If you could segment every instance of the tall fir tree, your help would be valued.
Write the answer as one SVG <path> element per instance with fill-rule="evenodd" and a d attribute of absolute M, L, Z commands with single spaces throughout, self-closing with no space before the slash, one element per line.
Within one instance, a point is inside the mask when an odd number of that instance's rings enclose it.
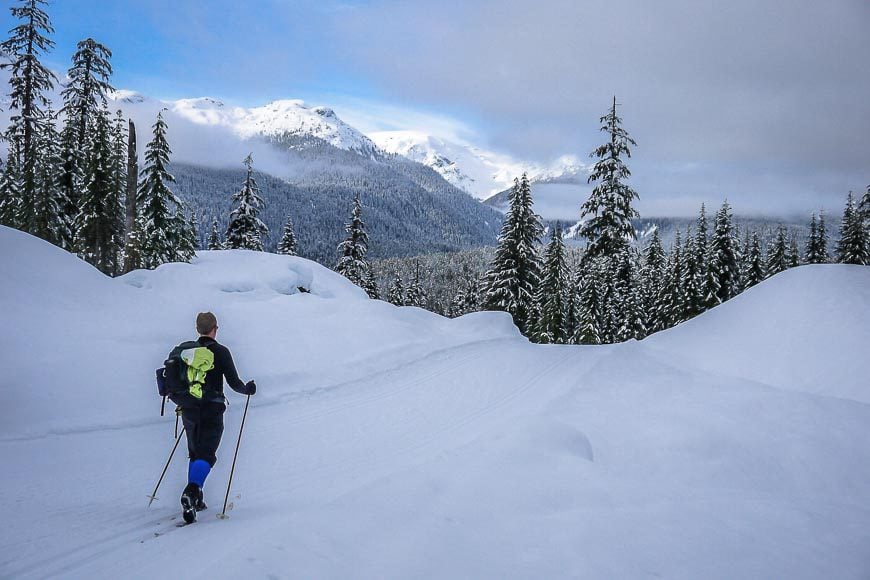
<path fill-rule="evenodd" d="M 423 290 L 419 259 L 415 261 L 413 276 L 409 283 L 405 293 L 406 299 L 405 304 L 409 306 L 425 307 L 426 301 L 426 293 L 424 289 Z"/>
<path fill-rule="evenodd" d="M 753 232 L 746 260 L 746 267 L 744 271 L 742 286 L 744 290 L 755 285 L 760 282 L 765 278 L 765 268 L 760 239 L 757 232 Z"/>
<path fill-rule="evenodd" d="M 817 220 L 815 212 L 813 213 L 810 221 L 808 238 L 807 238 L 805 251 L 806 261 L 809 264 L 816 264 L 825 263 L 821 253 Z"/>
<path fill-rule="evenodd" d="M 406 304 L 404 283 L 401 275 L 397 268 L 394 274 L 394 278 L 388 290 L 387 301 L 396 306 L 403 306 Z"/>
<path fill-rule="evenodd" d="M 362 204 L 358 194 L 353 199 L 350 221 L 344 226 L 347 236 L 338 246 L 339 259 L 334 270 L 344 276 L 350 281 L 364 289 L 371 298 L 377 298 L 377 291 L 369 262 L 367 261 L 366 256 L 368 249 L 368 237 L 362 217 Z"/>
<path fill-rule="evenodd" d="M 707 265 L 705 307 L 710 308 L 731 299 L 740 292 L 740 253 L 737 241 L 734 235 L 730 207 L 726 200 L 716 215 L 714 231 L 709 243 Z"/>
<path fill-rule="evenodd" d="M 138 193 L 138 204 L 140 208 L 136 226 L 136 237 L 141 267 L 152 269 L 164 263 L 175 261 L 177 257 L 176 249 L 179 242 L 176 238 L 175 216 L 180 210 L 181 202 L 169 187 L 176 179 L 169 173 L 167 168 L 171 151 L 166 137 L 167 127 L 160 112 L 153 127 L 153 137 L 146 147 L 144 167 Z"/>
<path fill-rule="evenodd" d="M 818 228 L 818 237 L 819 251 L 822 261 L 821 263 L 830 263 L 832 259 L 828 248 L 829 238 L 825 221 L 825 215 L 824 210 L 820 210 Z"/>
<path fill-rule="evenodd" d="M 786 263 L 788 268 L 798 267 L 801 263 L 801 257 L 796 235 L 792 233 L 789 239 L 789 245 L 786 257 Z"/>
<path fill-rule="evenodd" d="M 220 250 L 224 249 L 224 245 L 220 238 L 219 227 L 217 217 L 213 217 L 212 225 L 208 240 L 208 250 Z"/>
<path fill-rule="evenodd" d="M 68 221 L 62 218 L 66 200 L 60 187 L 61 172 L 61 160 L 58 133 L 54 124 L 55 116 L 50 107 L 47 108 L 47 121 L 38 135 L 38 145 L 39 155 L 37 159 L 35 180 L 37 187 L 33 201 L 33 218 L 31 233 L 57 246 L 61 246 L 70 235 Z"/>
<path fill-rule="evenodd" d="M 581 207 L 581 219 L 589 216 L 580 229 L 579 234 L 588 240 L 584 259 L 592 259 L 602 255 L 607 256 L 616 256 L 636 235 L 631 220 L 640 216 L 631 203 L 639 197 L 636 191 L 624 182 L 631 174 L 623 158 L 631 158 L 629 145 L 636 146 L 636 143 L 621 126 L 622 121 L 616 111 L 616 98 L 614 97 L 611 110 L 600 118 L 601 130 L 609 135 L 609 140 L 594 150 L 589 156 L 598 159 L 587 181 L 596 184 L 589 198 Z"/>
<path fill-rule="evenodd" d="M 785 270 L 788 266 L 787 261 L 788 246 L 787 245 L 786 228 L 781 223 L 777 229 L 777 234 L 774 241 L 768 250 L 766 265 L 766 276 L 770 277 Z"/>
<path fill-rule="evenodd" d="M 114 171 L 114 157 L 112 152 L 109 120 L 107 111 L 100 111 L 97 115 L 85 177 L 85 186 L 80 203 L 81 207 L 75 223 L 75 248 L 81 257 L 109 276 L 120 272 L 119 258 L 123 242 L 123 222 L 124 210 Z"/>
<path fill-rule="evenodd" d="M 544 254 L 543 277 L 539 286 L 536 298 L 538 305 L 538 316 L 532 338 L 535 342 L 544 343 L 564 344 L 568 342 L 566 318 L 567 284 L 568 273 L 562 231 L 556 227 Z"/>
<path fill-rule="evenodd" d="M 856 207 L 852 192 L 849 192 L 840 227 L 840 239 L 837 245 L 837 258 L 840 263 L 849 264 L 866 265 L 870 264 L 870 240 L 868 240 L 868 230 L 865 224 L 863 213 Z"/>
<path fill-rule="evenodd" d="M 602 273 L 601 263 L 606 261 L 600 258 L 586 261 L 584 265 L 578 269 L 577 275 L 578 297 L 578 321 L 572 343 L 593 345 L 602 343 L 603 298 L 601 291 L 603 285 L 598 279 Z"/>
<path fill-rule="evenodd" d="M 288 213 L 285 223 L 282 235 L 282 238 L 278 245 L 277 249 L 279 254 L 294 256 L 297 256 L 297 242 L 291 217 Z"/>
<path fill-rule="evenodd" d="M 232 196 L 237 205 L 231 214 L 226 234 L 226 244 L 229 249 L 245 249 L 259 251 L 263 251 L 263 237 L 268 233 L 268 228 L 258 217 L 263 205 L 263 200 L 259 193 L 259 189 L 253 174 L 253 157 L 249 154 L 244 161 L 246 168 L 246 177 L 241 189 Z"/>
<path fill-rule="evenodd" d="M 15 226 L 32 233 L 36 228 L 37 215 L 35 206 L 38 189 L 46 187 L 39 183 L 40 172 L 39 166 L 40 147 L 45 141 L 44 133 L 51 122 L 47 109 L 51 106 L 47 93 L 53 90 L 56 77 L 40 60 L 41 56 L 55 45 L 48 37 L 54 31 L 47 14 L 41 7 L 48 5 L 44 0 L 21 0 L 10 9 L 13 17 L 21 23 L 11 29 L 9 38 L 0 44 L 0 52 L 8 59 L 0 65 L 0 69 L 9 70 L 10 93 L 9 97 L 10 123 L 5 135 L 8 146 L 8 158 L 15 158 L 8 167 L 17 172 L 13 186 L 9 191 L 18 190 L 18 198 L 11 201 L 15 209 Z"/>
<path fill-rule="evenodd" d="M 188 262 L 195 257 L 196 250 L 198 250 L 200 245 L 198 227 L 198 220 L 195 213 L 186 203 L 182 202 L 171 220 L 171 235 L 173 240 L 175 240 L 175 257 L 173 261 L 184 262 Z"/>
<path fill-rule="evenodd" d="M 18 221 L 19 209 L 21 202 L 20 172 L 18 171 L 16 163 L 17 155 L 11 153 L 7 158 L 3 168 L 2 176 L 0 176 L 0 225 L 16 228 L 19 226 Z"/>
<path fill-rule="evenodd" d="M 500 310 L 510 313 L 516 326 L 527 336 L 531 333 L 534 316 L 536 290 L 541 278 L 540 262 L 536 247 L 543 233 L 540 217 L 533 212 L 533 203 L 528 176 L 524 173 L 521 178 L 515 180 L 515 184 L 509 195 L 509 209 L 505 217 L 494 259 L 485 276 L 484 308 L 488 310 Z"/>
<path fill-rule="evenodd" d="M 110 49 L 90 38 L 77 42 L 76 51 L 72 58 L 72 64 L 67 74 L 69 81 L 61 93 L 64 103 L 61 111 L 67 119 L 62 134 L 63 175 L 61 184 L 68 203 L 66 210 L 66 218 L 73 224 L 78 223 L 78 214 L 82 204 L 80 198 L 88 183 L 89 176 L 86 174 L 92 153 L 91 149 L 94 145 L 93 137 L 99 117 L 107 105 L 107 93 L 113 89 L 109 82 L 112 71 L 110 60 L 112 54 Z M 76 231 L 70 231 L 75 237 Z"/>
<path fill-rule="evenodd" d="M 644 254 L 644 263 L 642 273 L 641 297 L 646 319 L 646 326 L 650 333 L 663 329 L 665 323 L 662 319 L 659 303 L 662 293 L 661 289 L 666 277 L 667 258 L 665 254 L 657 228 L 656 227 Z"/>

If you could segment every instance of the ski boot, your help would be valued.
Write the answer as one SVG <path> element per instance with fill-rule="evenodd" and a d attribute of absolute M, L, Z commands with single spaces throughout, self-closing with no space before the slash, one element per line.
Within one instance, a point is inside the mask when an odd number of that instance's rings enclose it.
<path fill-rule="evenodd" d="M 180 499 L 183 510 L 182 515 L 185 523 L 189 524 L 196 521 L 196 514 L 198 505 L 204 505 L 202 498 L 202 491 L 195 483 L 189 483 L 185 488 Z"/>

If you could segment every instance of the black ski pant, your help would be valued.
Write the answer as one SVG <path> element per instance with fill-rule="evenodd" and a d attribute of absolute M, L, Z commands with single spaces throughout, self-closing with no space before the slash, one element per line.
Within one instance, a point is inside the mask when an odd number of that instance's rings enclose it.
<path fill-rule="evenodd" d="M 224 428 L 223 418 L 226 407 L 222 402 L 201 401 L 190 397 L 178 401 L 182 409 L 182 421 L 186 431 L 190 461 L 199 459 L 207 461 L 213 468 L 217 460 L 216 453 L 219 446 Z"/>

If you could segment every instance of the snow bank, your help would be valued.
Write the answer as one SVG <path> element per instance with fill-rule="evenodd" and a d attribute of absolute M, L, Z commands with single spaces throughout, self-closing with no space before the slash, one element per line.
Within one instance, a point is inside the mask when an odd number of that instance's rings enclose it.
<path fill-rule="evenodd" d="M 397 308 L 385 302 L 369 300 L 363 291 L 329 269 L 305 259 L 243 250 L 200 252 L 191 263 L 166 264 L 153 271 L 140 270 L 112 280 L 81 260 L 37 238 L 4 227 L 0 229 L 0 277 L 0 300 L 4 313 L 0 339 L 0 365 L 4 369 L 0 399 L 4 419 L 0 424 L 0 439 L 150 423 L 158 419 L 153 374 L 174 344 L 195 337 L 194 320 L 197 311 L 215 311 L 219 321 L 219 340 L 231 348 L 241 376 L 258 380 L 264 402 L 347 382 L 378 369 L 398 367 L 438 350 L 473 341 L 520 337 L 504 315 L 486 313 L 452 321 L 416 308 Z"/>
<path fill-rule="evenodd" d="M 667 353 L 669 357 L 709 371 L 742 377 L 777 387 L 839 397 L 870 403 L 870 357 L 866 356 L 867 338 L 870 334 L 870 268 L 850 265 L 811 265 L 787 270 L 692 320 L 649 337 L 644 344 Z"/>

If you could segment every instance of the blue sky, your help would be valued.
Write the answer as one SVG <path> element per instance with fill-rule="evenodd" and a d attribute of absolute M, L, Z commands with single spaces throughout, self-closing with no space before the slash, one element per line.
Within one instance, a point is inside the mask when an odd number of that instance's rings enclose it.
<path fill-rule="evenodd" d="M 546 162 L 566 153 L 585 157 L 601 140 L 597 121 L 616 93 L 626 128 L 639 143 L 631 162 L 634 184 L 643 198 L 717 202 L 727 197 L 738 212 L 762 198 L 803 213 L 821 206 L 839 211 L 847 190 L 863 191 L 870 179 L 870 4 L 865 0 L 732 0 L 726 3 L 691 0 L 442 0 L 436 3 L 411 0 L 328 1 L 290 0 L 136 0 L 63 0 L 48 5 L 58 47 L 46 61 L 57 70 L 65 70 L 77 41 L 91 35 L 114 50 L 115 86 L 162 98 L 212 96 L 247 107 L 282 98 L 301 98 L 313 104 L 325 104 L 365 125 L 360 129 L 432 127 L 531 162 Z M 6 30 L 13 24 L 7 11 L 0 23 Z"/>

